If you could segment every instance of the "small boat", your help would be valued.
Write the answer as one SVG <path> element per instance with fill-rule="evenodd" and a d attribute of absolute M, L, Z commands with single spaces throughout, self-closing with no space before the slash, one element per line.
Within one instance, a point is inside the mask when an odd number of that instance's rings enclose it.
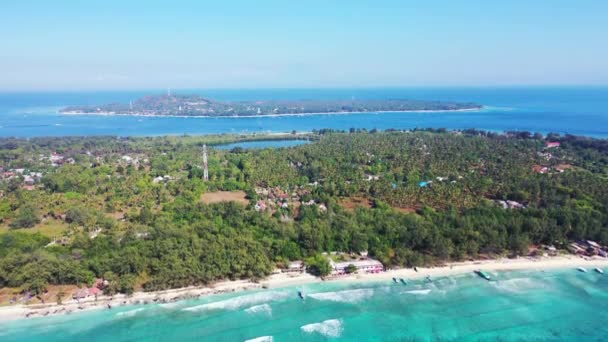
<path fill-rule="evenodd" d="M 586 273 L 588 272 L 587 269 L 586 269 L 582 267 L 578 267 L 577 270 L 581 272 Z"/>
<path fill-rule="evenodd" d="M 491 276 L 483 271 L 481 270 L 475 270 L 474 273 L 488 281 L 492 280 L 491 279 Z"/>
<path fill-rule="evenodd" d="M 298 291 L 298 294 L 299 298 L 303 300 L 304 298 L 305 300 L 305 296 L 303 291 Z"/>
<path fill-rule="evenodd" d="M 400 281 L 403 285 L 407 285 L 407 282 L 402 278 L 399 279 Z"/>
<path fill-rule="evenodd" d="M 600 268 L 595 268 L 595 271 L 600 274 L 604 274 L 604 271 Z"/>
<path fill-rule="evenodd" d="M 397 279 L 393 277 L 394 278 L 392 278 L 395 283 L 397 283 Z"/>
<path fill-rule="evenodd" d="M 425 279 L 426 279 L 426 281 L 430 283 L 431 281 L 432 283 L 432 280 L 429 274 Z"/>

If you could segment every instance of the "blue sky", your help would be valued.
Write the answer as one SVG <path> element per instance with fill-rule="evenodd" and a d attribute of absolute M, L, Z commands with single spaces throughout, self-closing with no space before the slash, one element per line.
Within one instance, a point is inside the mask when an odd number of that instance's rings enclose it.
<path fill-rule="evenodd" d="M 506 1 L 470 0 L 427 0 L 423 1 L 393 0 L 359 1 L 355 0 L 257 1 L 146 1 L 106 0 L 100 1 L 23 0 L 2 2 L 0 13 L 0 90 L 66 90 L 89 89 L 312 87 L 431 86 L 608 84 L 608 0 L 510 0 Z"/>

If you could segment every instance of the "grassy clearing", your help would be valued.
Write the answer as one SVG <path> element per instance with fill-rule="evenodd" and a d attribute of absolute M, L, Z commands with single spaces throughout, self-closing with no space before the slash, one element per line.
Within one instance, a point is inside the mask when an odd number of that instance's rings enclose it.
<path fill-rule="evenodd" d="M 57 220 L 51 219 L 43 222 L 39 224 L 32 228 L 28 228 L 20 229 L 15 230 L 10 228 L 5 224 L 0 226 L 0 234 L 4 234 L 12 230 L 17 231 L 33 234 L 39 232 L 45 236 L 50 238 L 62 235 L 69 227 L 67 223 Z"/>

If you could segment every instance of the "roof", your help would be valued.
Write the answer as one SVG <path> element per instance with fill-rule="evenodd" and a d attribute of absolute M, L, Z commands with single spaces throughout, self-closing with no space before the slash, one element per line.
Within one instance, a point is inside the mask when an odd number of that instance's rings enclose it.
<path fill-rule="evenodd" d="M 295 261 L 293 261 L 289 263 L 288 268 L 299 268 L 303 267 L 303 262 L 299 260 Z"/>
<path fill-rule="evenodd" d="M 353 265 L 358 268 L 367 267 L 382 267 L 383 265 L 379 261 L 372 259 L 367 259 L 363 260 L 356 260 L 341 262 L 336 263 L 332 262 L 331 263 L 334 268 L 345 268 L 352 264 Z"/>

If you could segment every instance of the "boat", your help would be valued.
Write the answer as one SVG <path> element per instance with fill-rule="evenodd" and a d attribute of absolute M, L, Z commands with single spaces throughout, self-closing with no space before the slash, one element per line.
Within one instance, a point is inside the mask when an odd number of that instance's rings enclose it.
<path fill-rule="evenodd" d="M 304 292 L 300 290 L 299 292 L 298 290 L 298 294 L 299 298 L 303 300 L 305 297 Z"/>
<path fill-rule="evenodd" d="M 400 281 L 403 285 L 407 285 L 407 282 L 402 278 L 399 279 Z"/>
<path fill-rule="evenodd" d="M 595 268 L 595 271 L 600 274 L 604 274 L 604 271 L 600 268 Z"/>
<path fill-rule="evenodd" d="M 397 279 L 394 277 L 392 278 L 395 283 L 397 283 Z"/>
<path fill-rule="evenodd" d="M 426 279 L 426 281 L 430 283 L 431 281 L 432 283 L 432 280 L 429 274 L 425 279 Z"/>
<path fill-rule="evenodd" d="M 586 273 L 588 272 L 587 269 L 586 269 L 582 267 L 578 267 L 577 270 L 581 272 Z"/>
<path fill-rule="evenodd" d="M 491 279 L 491 276 L 483 271 L 481 270 L 475 270 L 474 273 L 488 281 L 492 280 Z"/>

